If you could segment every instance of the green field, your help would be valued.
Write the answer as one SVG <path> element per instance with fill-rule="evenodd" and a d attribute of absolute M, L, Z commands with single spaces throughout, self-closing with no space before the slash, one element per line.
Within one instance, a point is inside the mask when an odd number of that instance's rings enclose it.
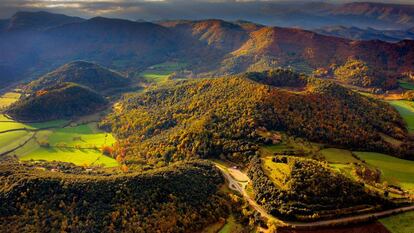
<path fill-rule="evenodd" d="M 356 158 L 353 157 L 351 152 L 347 150 L 332 148 L 328 148 L 320 151 L 320 152 L 325 158 L 328 162 L 333 163 L 339 163 L 344 164 L 348 163 L 359 162 Z"/>
<path fill-rule="evenodd" d="M 23 123 L 17 122 L 4 116 L 5 115 L 0 114 L 0 132 L 8 130 L 19 129 L 25 130 L 26 129 L 34 130 L 35 129 L 43 129 L 53 127 L 60 127 L 67 123 L 67 121 L 63 120 L 50 121 L 46 122 L 38 123 Z"/>
<path fill-rule="evenodd" d="M 400 86 L 405 89 L 412 90 L 414 90 L 414 84 L 409 82 L 401 81 L 399 81 Z"/>
<path fill-rule="evenodd" d="M 238 224 L 235 219 L 233 215 L 231 215 L 227 220 L 225 225 L 223 227 L 219 232 L 220 233 L 227 233 L 238 232 L 242 232 L 243 227 Z"/>
<path fill-rule="evenodd" d="M 167 62 L 155 65 L 148 68 L 139 75 L 144 78 L 146 81 L 158 83 L 167 81 L 168 77 L 173 73 L 182 69 L 186 67 L 186 63 L 172 62 Z"/>
<path fill-rule="evenodd" d="M 285 144 L 281 143 L 280 144 L 265 146 L 262 147 L 262 153 L 263 151 L 265 155 L 273 155 L 273 153 L 281 153 L 281 152 L 293 150 L 293 148 Z"/>
<path fill-rule="evenodd" d="M 16 92 L 8 92 L 1 96 L 0 97 L 0 108 L 4 108 L 7 107 L 18 100 L 20 98 L 21 94 Z"/>
<path fill-rule="evenodd" d="M 114 167 L 119 165 L 116 160 L 110 157 L 103 155 L 99 149 L 105 145 L 111 145 L 115 142 L 115 138 L 110 134 L 99 131 L 96 126 L 96 123 L 90 123 L 88 124 L 84 124 L 50 130 L 43 130 L 37 133 L 35 139 L 26 146 L 16 151 L 16 155 L 22 160 L 36 160 L 70 162 L 82 166 L 101 165 L 105 167 Z M 47 144 L 50 146 L 40 146 L 40 144 Z"/>
<path fill-rule="evenodd" d="M 21 131 L 12 131 L 14 132 L 1 133 L 0 136 L 0 153 L 4 153 L 9 151 L 23 144 L 32 137 L 34 133 L 33 132 Z"/>
<path fill-rule="evenodd" d="M 27 154 L 19 157 L 21 160 L 50 161 L 57 161 L 74 163 L 74 164 L 82 166 L 101 165 L 105 167 L 114 167 L 118 166 L 117 161 L 107 156 L 103 155 L 99 150 L 85 149 L 64 149 L 52 147 L 48 148 L 40 147 L 34 151 Z"/>
<path fill-rule="evenodd" d="M 64 120 L 60 120 L 38 123 L 22 123 L 14 121 L 0 114 L 0 131 L 18 129 L 20 130 L 0 133 L 0 153 L 7 152 L 18 147 L 24 143 L 27 142 L 24 146 L 12 152 L 12 154 L 17 156 L 23 160 L 37 160 L 54 161 L 71 162 L 77 165 L 102 165 L 106 167 L 119 166 L 116 160 L 107 156 L 102 155 L 100 148 L 105 145 L 111 145 L 115 142 L 115 138 L 110 134 L 101 131 L 97 128 L 96 123 L 83 124 L 61 128 L 69 122 Z M 50 147 L 41 147 L 40 144 L 47 145 Z"/>
<path fill-rule="evenodd" d="M 413 101 L 401 100 L 397 100 L 395 101 L 389 101 L 390 104 L 396 108 L 406 122 L 407 123 L 407 127 L 410 132 L 413 132 L 414 130 L 414 103 Z"/>
<path fill-rule="evenodd" d="M 392 216 L 382 219 L 378 220 L 392 233 L 413 233 L 414 231 L 414 211 L 410 211 L 412 212 L 408 212 Z"/>
<path fill-rule="evenodd" d="M 266 174 L 273 182 L 274 183 L 281 188 L 284 188 L 284 183 L 283 183 L 285 179 L 290 173 L 290 169 L 288 164 L 282 163 L 277 163 L 272 161 L 272 157 L 265 157 L 267 158 L 263 158 L 263 167 Z"/>
<path fill-rule="evenodd" d="M 110 134 L 105 133 L 101 132 L 97 132 L 93 125 L 93 124 L 86 124 L 73 127 L 61 128 L 53 131 L 49 137 L 48 135 L 48 141 L 51 146 L 55 146 L 63 143 L 67 146 L 73 146 L 71 147 L 77 146 L 83 148 L 95 148 L 93 147 L 99 148 L 104 145 L 112 145 L 115 141 L 114 137 Z"/>
<path fill-rule="evenodd" d="M 414 161 L 410 161 L 401 159 L 387 155 L 378 153 L 370 152 L 354 152 L 357 156 L 366 161 L 368 165 L 372 166 L 381 170 L 383 180 L 387 181 L 390 185 L 391 184 L 397 185 L 410 192 L 414 194 Z"/>

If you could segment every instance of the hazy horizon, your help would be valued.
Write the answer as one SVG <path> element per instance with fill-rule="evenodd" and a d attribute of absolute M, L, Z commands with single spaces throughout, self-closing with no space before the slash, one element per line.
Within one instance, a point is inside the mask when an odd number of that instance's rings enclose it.
<path fill-rule="evenodd" d="M 335 4 L 339 3 L 360 2 L 394 3 L 409 4 L 414 3 L 408 0 L 394 1 L 351 1 L 345 0 L 325 1 L 301 0 L 303 1 L 270 0 L 266 1 L 254 0 L 202 0 L 198 1 L 174 0 L 103 0 L 99 1 L 81 0 L 43 0 L 39 1 L 23 0 L 5 0 L 0 3 L 0 18 L 4 19 L 11 17 L 16 11 L 45 11 L 64 14 L 86 18 L 91 18 L 96 16 L 100 16 L 133 20 L 143 19 L 151 21 L 155 20 L 172 19 L 193 19 L 218 18 L 226 20 L 233 20 L 237 19 L 254 21 L 260 23 L 266 23 L 263 15 L 280 14 L 276 9 L 282 5 L 290 5 L 290 10 L 294 11 L 300 9 L 293 7 L 298 3 L 328 3 Z"/>

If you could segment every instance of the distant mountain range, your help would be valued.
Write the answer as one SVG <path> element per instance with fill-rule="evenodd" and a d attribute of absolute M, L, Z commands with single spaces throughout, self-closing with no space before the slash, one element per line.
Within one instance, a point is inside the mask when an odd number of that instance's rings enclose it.
<path fill-rule="evenodd" d="M 356 41 L 330 36 L 323 35 L 310 31 L 294 28 L 270 27 L 243 21 L 230 22 L 218 20 L 145 22 L 136 22 L 127 20 L 96 17 L 88 20 L 43 12 L 18 12 L 10 19 L 2 22 L 2 29 L 0 33 L 0 87 L 15 81 L 38 77 L 68 62 L 75 60 L 83 60 L 94 61 L 122 72 L 127 75 L 132 75 L 152 65 L 178 59 L 188 64 L 189 69 L 200 76 L 230 74 L 248 71 L 256 71 L 278 67 L 291 67 L 297 70 L 309 73 L 315 68 L 328 67 L 333 64 L 343 64 L 350 58 L 357 58 L 376 68 L 398 73 L 414 70 L 414 41 L 406 40 L 396 43 L 389 43 L 377 40 L 369 41 Z M 320 32 L 327 35 L 329 30 L 325 30 Z"/>
<path fill-rule="evenodd" d="M 265 5 L 257 18 L 252 18 L 253 21 L 273 26 L 292 27 L 298 27 L 312 30 L 312 29 L 335 25 L 340 25 L 350 27 L 368 28 L 370 27 L 382 30 L 405 30 L 414 27 L 414 5 L 395 4 L 374 2 L 358 2 L 342 4 L 329 3 L 325 2 L 286 2 L 279 3 L 268 3 Z M 256 9 L 252 7 L 254 13 Z"/>
<path fill-rule="evenodd" d="M 356 27 L 334 26 L 328 26 L 323 28 L 312 30 L 320 34 L 331 36 L 339 37 L 356 40 L 379 40 L 391 42 L 398 42 L 404 40 L 414 40 L 414 28 L 406 30 L 379 30 L 372 28 L 368 28 L 364 29 Z"/>

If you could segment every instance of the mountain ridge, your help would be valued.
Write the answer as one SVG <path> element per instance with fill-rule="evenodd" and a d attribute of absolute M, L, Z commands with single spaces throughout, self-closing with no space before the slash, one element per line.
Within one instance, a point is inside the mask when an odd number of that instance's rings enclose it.
<path fill-rule="evenodd" d="M 292 67 L 302 72 L 311 73 L 314 69 L 327 68 L 334 64 L 343 65 L 350 57 L 362 60 L 375 69 L 387 70 L 397 76 L 404 72 L 413 71 L 414 58 L 411 54 L 414 50 L 414 43 L 406 40 L 395 43 L 388 43 L 376 40 L 368 41 L 358 41 L 323 35 L 307 30 L 295 28 L 272 27 L 243 22 L 229 22 L 221 20 L 173 21 L 165 21 L 158 24 L 100 17 L 96 17 L 91 19 L 57 26 L 41 32 L 23 31 L 6 33 L 0 40 L 0 48 L 4 52 L 0 57 L 0 63 L 3 64 L 2 74 L 9 79 L 38 76 L 40 72 L 47 72 L 68 62 L 75 60 L 89 60 L 120 71 L 132 76 L 150 66 L 179 58 L 187 63 L 194 73 L 201 76 L 232 74 L 248 71 L 258 71 L 280 67 Z M 13 77 L 9 77 L 10 71 L 17 72 Z M 37 69 L 37 74 L 30 73 L 33 68 Z"/>

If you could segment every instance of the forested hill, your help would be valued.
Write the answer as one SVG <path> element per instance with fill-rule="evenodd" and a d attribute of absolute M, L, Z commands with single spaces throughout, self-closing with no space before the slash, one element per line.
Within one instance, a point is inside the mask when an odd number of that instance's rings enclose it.
<path fill-rule="evenodd" d="M 65 119 L 89 114 L 101 109 L 108 103 L 102 96 L 86 87 L 81 86 L 73 83 L 60 83 L 52 87 L 40 90 L 26 97 L 21 97 L 21 99 L 9 107 L 6 111 L 10 116 L 19 120 L 30 121 L 43 121 L 59 119 Z"/>
<path fill-rule="evenodd" d="M 257 134 L 257 129 L 261 127 L 271 130 L 278 130 L 313 141 L 327 143 L 355 149 L 392 152 L 403 156 L 409 153 L 403 144 L 404 151 L 395 148 L 384 140 L 381 135 L 388 135 L 396 139 L 403 140 L 407 134 L 403 121 L 397 112 L 388 104 L 368 98 L 330 82 L 309 78 L 284 70 L 276 70 L 263 73 L 251 73 L 239 76 L 193 81 L 184 81 L 174 86 L 163 87 L 133 96 L 128 96 L 122 103 L 122 110 L 111 115 L 102 123 L 102 127 L 110 127 L 118 137 L 123 152 L 129 161 L 140 163 L 147 162 L 151 164 L 163 163 L 196 157 L 212 157 L 225 156 L 233 160 L 245 160 L 256 153 L 260 144 L 265 141 Z M 286 77 L 296 80 L 285 86 L 279 86 Z"/>
<path fill-rule="evenodd" d="M 210 164 L 205 162 L 179 163 L 164 169 L 159 169 L 143 173 L 132 173 L 124 175 L 111 175 L 107 176 L 79 174 L 68 174 L 39 170 L 38 165 L 5 163 L 0 164 L 0 229 L 5 229 L 9 232 L 144 232 L 196 232 L 209 224 L 217 222 L 220 217 L 226 217 L 228 210 L 224 200 L 217 194 L 219 185 L 224 181 L 217 169 Z"/>
<path fill-rule="evenodd" d="M 129 84 L 129 80 L 118 73 L 103 67 L 95 63 L 88 62 L 84 61 L 76 61 L 64 65 L 53 71 L 28 84 L 25 88 L 29 91 L 36 91 L 51 87 L 64 82 L 70 82 L 79 84 L 90 88 L 96 91 L 102 91 L 113 88 L 121 87 L 125 86 Z"/>

